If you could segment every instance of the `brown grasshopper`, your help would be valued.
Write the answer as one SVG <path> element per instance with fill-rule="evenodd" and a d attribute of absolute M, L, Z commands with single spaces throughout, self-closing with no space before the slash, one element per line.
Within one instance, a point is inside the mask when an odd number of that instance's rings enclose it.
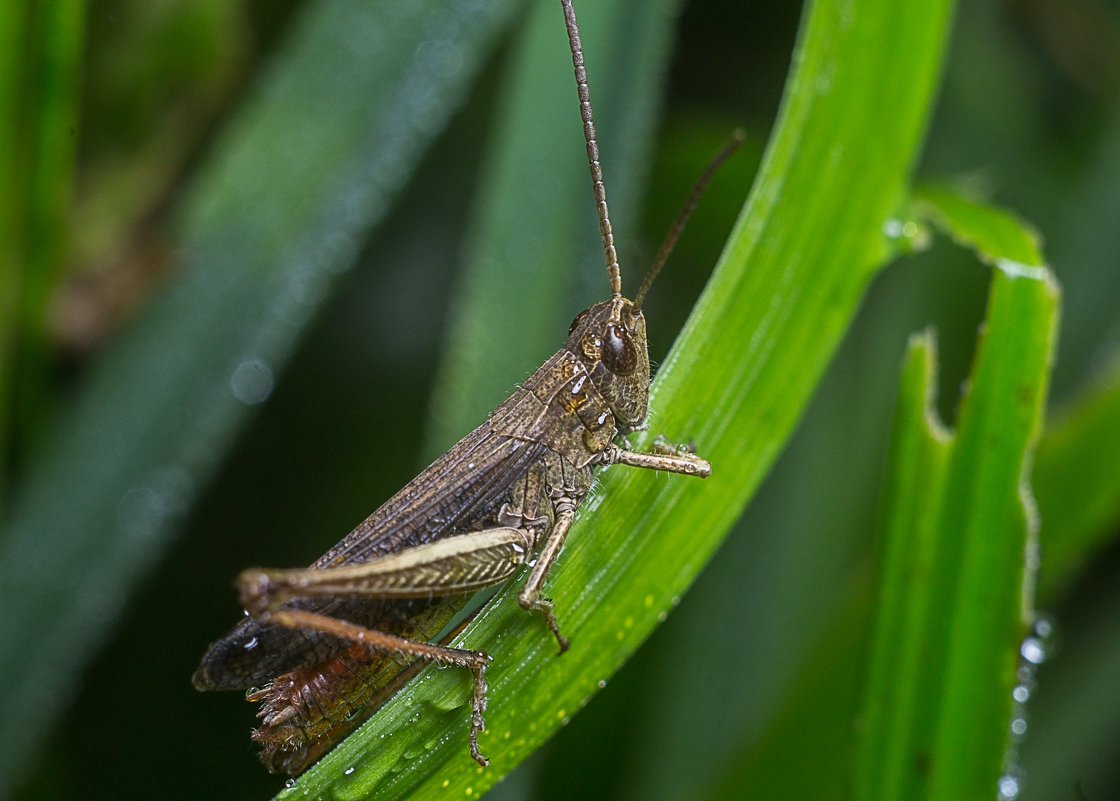
<path fill-rule="evenodd" d="M 261 759 L 273 772 L 299 773 L 358 724 L 409 672 L 404 666 L 435 662 L 467 667 L 473 674 L 469 754 L 482 765 L 488 764 L 478 747 L 486 703 L 487 652 L 452 647 L 436 640 L 475 591 L 504 582 L 532 564 L 518 597 L 522 608 L 540 614 L 564 652 L 569 642 L 560 632 L 552 602 L 540 594 L 598 466 L 618 464 L 701 477 L 710 475 L 710 463 L 690 453 L 662 447 L 652 454 L 628 450 L 624 435 L 645 428 L 650 380 L 645 321 L 640 304 L 710 176 L 734 145 L 724 149 L 698 182 L 634 300 L 624 299 L 603 184 L 582 49 L 571 0 L 561 0 L 569 38 L 612 297 L 576 315 L 565 344 L 482 422 L 306 570 L 249 569 L 238 576 L 240 600 L 248 616 L 206 651 L 192 681 L 199 690 L 248 689 L 248 700 L 263 702 L 253 739 L 263 744 Z"/>

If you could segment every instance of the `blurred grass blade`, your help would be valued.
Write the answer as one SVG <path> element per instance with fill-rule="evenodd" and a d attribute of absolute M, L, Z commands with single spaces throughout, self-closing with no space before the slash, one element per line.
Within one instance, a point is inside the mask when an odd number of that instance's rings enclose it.
<path fill-rule="evenodd" d="M 4 513 L 8 457 L 26 448 L 43 409 L 43 385 L 49 371 L 45 341 L 47 300 L 59 277 L 68 244 L 66 224 L 71 198 L 78 111 L 78 80 L 84 42 L 85 2 L 74 0 L 43 4 L 13 0 L 0 9 L 0 132 L 0 176 L 4 176 L 0 194 L 0 420 L 0 515 Z"/>
<path fill-rule="evenodd" d="M 559 659 L 549 633 L 516 603 L 516 580 L 482 611 L 458 642 L 490 651 L 488 729 L 480 742 L 492 765 L 481 771 L 466 756 L 468 678 L 458 671 L 427 669 L 350 738 L 282 794 L 284 798 L 472 797 L 490 787 L 576 712 L 637 647 L 690 584 L 736 518 L 789 435 L 857 307 L 866 285 L 892 249 L 882 230 L 903 196 L 931 107 L 952 7 L 950 2 L 903 4 L 877 0 L 838 3 L 820 0 L 806 14 L 777 128 L 758 178 L 709 286 L 654 382 L 654 428 L 661 433 L 694 437 L 699 451 L 714 461 L 715 476 L 703 483 L 614 468 L 603 475 L 601 495 L 586 504 L 546 593 L 556 600 L 561 626 L 572 639 L 572 649 Z M 552 58 L 568 56 L 558 43 Z"/>
<path fill-rule="evenodd" d="M 1120 517 L 1120 357 L 1116 359 L 1070 404 L 1054 416 L 1039 442 L 1033 480 L 1042 526 L 1040 536 L 1043 559 L 1039 585 L 1039 597 L 1043 604 L 1067 587 L 1079 567 L 1097 550 L 1115 538 Z"/>
<path fill-rule="evenodd" d="M 1120 721 L 1115 711 L 1120 708 L 1120 637 L 1120 589 L 1113 573 L 1108 573 L 1096 592 L 1087 593 L 1088 602 L 1077 615 L 1060 618 L 1060 650 L 1055 659 L 1044 664 L 1039 672 L 1038 690 L 1032 694 L 1028 709 L 1030 730 L 1021 746 L 1022 764 L 1026 776 L 1021 801 L 1046 801 L 1067 798 L 1077 801 L 1110 798 L 1115 787 L 1116 744 L 1120 738 Z"/>
<path fill-rule="evenodd" d="M 852 721 L 857 714 L 864 649 L 860 648 L 866 632 L 866 612 L 872 607 L 867 581 L 842 606 L 821 640 L 813 645 L 788 684 L 789 693 L 777 703 L 769 725 L 758 739 L 726 761 L 722 774 L 706 782 L 705 792 L 691 794 L 691 799 L 812 799 L 816 801 L 840 801 L 852 798 L 845 778 L 850 775 Z"/>
<path fill-rule="evenodd" d="M 920 647 L 929 647 L 930 634 L 914 623 L 929 625 L 927 618 L 940 612 L 926 583 L 914 591 L 911 577 L 925 575 L 934 566 L 938 542 L 937 507 L 943 494 L 951 439 L 935 418 L 933 394 L 936 380 L 935 344 L 931 333 L 913 339 L 903 375 L 891 462 L 884 487 L 885 508 L 882 527 L 886 539 L 877 604 L 882 610 L 876 625 L 870 671 L 872 692 L 865 714 L 867 720 L 856 798 L 907 798 L 915 790 L 907 771 L 916 769 L 917 749 L 909 738 L 926 734 L 917 722 L 938 690 L 926 676 L 921 675 L 922 661 L 917 660 Z M 900 724 L 892 717 L 899 717 L 918 731 L 899 731 Z M 886 749 L 902 749 L 901 756 Z M 944 647 L 943 639 L 932 643 Z"/>
<path fill-rule="evenodd" d="M 381 218 L 425 149 L 462 98 L 490 43 L 516 4 L 511 0 L 481 5 L 472 0 L 369 4 L 352 0 L 330 0 L 309 5 L 292 27 L 294 33 L 199 177 L 179 218 L 181 249 L 177 279 L 92 371 L 88 384 L 15 495 L 0 555 L 0 669 L 9 692 L 0 719 L 6 729 L 21 732 L 0 753 L 0 777 L 11 782 L 59 708 L 64 706 L 85 662 L 120 608 L 132 583 L 152 563 L 254 405 L 268 396 L 275 376 L 337 274 L 349 268 L 370 226 Z"/>
<path fill-rule="evenodd" d="M 944 195 L 933 220 L 1001 266 L 993 274 L 984 336 L 974 362 L 968 393 L 962 402 L 955 433 L 946 431 L 937 420 L 934 405 L 936 358 L 932 333 L 913 338 L 903 376 L 892 454 L 884 487 L 881 531 L 883 558 L 856 776 L 856 799 L 985 799 L 993 796 L 1007 746 L 1019 645 L 1032 618 L 1037 525 L 1028 485 L 1032 452 L 1039 433 L 1058 322 L 1059 290 L 1035 249 L 1031 233 L 1008 223 L 1010 216 Z"/>
<path fill-rule="evenodd" d="M 606 281 L 595 213 L 571 65 L 558 1 L 537 3 L 516 43 L 516 62 L 502 88 L 463 271 L 437 381 L 428 430 L 429 452 L 433 458 L 470 429 L 535 365 L 551 355 L 574 314 L 604 296 Z M 672 26 L 681 0 L 576 4 L 612 220 L 616 232 L 635 232 L 643 169 L 650 147 L 661 81 L 669 60 Z M 639 282 L 644 265 L 628 264 L 628 251 L 622 243 L 623 282 Z"/>
<path fill-rule="evenodd" d="M 0 188 L 0 514 L 4 511 L 3 495 L 6 489 L 11 430 L 12 398 L 21 307 L 23 276 L 22 261 L 26 223 L 25 142 L 21 125 L 26 51 L 30 49 L 26 30 L 30 4 L 16 0 L 0 5 L 0 175 L 6 176 Z"/>

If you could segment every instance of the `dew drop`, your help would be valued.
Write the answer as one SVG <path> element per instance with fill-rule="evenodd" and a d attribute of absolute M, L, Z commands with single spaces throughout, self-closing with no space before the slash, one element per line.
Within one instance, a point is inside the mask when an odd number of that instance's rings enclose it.
<path fill-rule="evenodd" d="M 998 798 L 1002 801 L 1012 801 L 1020 796 L 1021 788 L 1021 783 L 1018 776 L 1008 773 L 1000 777 L 998 781 Z"/>
<path fill-rule="evenodd" d="M 1033 665 L 1038 665 L 1045 661 L 1046 657 L 1046 652 L 1045 645 L 1040 638 L 1033 636 L 1028 636 L 1022 641 L 1020 649 L 1020 654 L 1025 660 Z"/>
<path fill-rule="evenodd" d="M 161 532 L 165 523 L 184 514 L 194 500 L 194 485 L 190 473 L 178 465 L 168 465 L 154 469 L 148 478 L 125 492 L 121 498 L 117 510 L 119 524 L 128 535 L 136 539 L 145 539 Z"/>
<path fill-rule="evenodd" d="M 247 405 L 255 405 L 267 400 L 274 388 L 274 378 L 272 368 L 259 358 L 250 358 L 241 362 L 234 370 L 229 380 L 230 390 L 236 399 Z"/>

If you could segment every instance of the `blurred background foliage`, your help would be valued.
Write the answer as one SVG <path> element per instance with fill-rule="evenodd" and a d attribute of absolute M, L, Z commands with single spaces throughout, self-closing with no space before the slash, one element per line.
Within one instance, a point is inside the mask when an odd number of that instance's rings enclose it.
<path fill-rule="evenodd" d="M 287 364 L 267 402 L 199 437 L 214 450 L 198 458 L 215 472 L 174 511 L 176 537 L 136 562 L 136 584 L 105 604 L 104 641 L 73 659 L 71 694 L 26 717 L 27 747 L 0 789 L 24 798 L 267 797 L 281 785 L 258 766 L 247 733 L 250 711 L 234 697 L 199 697 L 187 681 L 204 646 L 237 615 L 228 581 L 244 565 L 307 563 L 413 474 L 444 441 L 424 442 L 431 394 L 465 236 L 487 176 L 481 159 L 505 69 L 523 33 L 523 3 L 479 3 L 491 16 L 472 35 L 481 72 L 451 95 L 414 174 L 397 193 L 381 225 L 358 244 L 358 262 L 293 341 L 278 333 L 270 345 Z M 805 684 L 834 681 L 838 692 L 859 682 L 858 655 L 829 649 L 848 627 L 847 601 L 869 574 L 878 497 L 903 355 L 909 334 L 933 324 L 938 331 L 940 413 L 951 420 L 982 317 L 990 271 L 965 250 L 942 240 L 879 275 L 804 420 L 739 525 L 679 607 L 591 705 L 493 792 L 495 797 L 693 798 L 700 789 L 753 793 L 733 780 L 755 754 L 768 754 L 770 776 L 828 775 L 836 751 L 766 750 Z M 0 14 L 0 176 L 0 242 L 4 250 L 0 289 L 2 514 L 106 351 L 167 286 L 179 262 L 174 215 L 214 213 L 177 205 L 221 139 L 264 71 L 278 68 L 310 2 L 69 1 L 49 4 L 10 2 Z M 1026 798 L 1109 799 L 1120 782 L 1115 756 L 1120 743 L 1120 563 L 1120 454 L 1120 271 L 1116 267 L 1120 230 L 1120 10 L 1114 0 L 980 0 L 961 4 L 919 177 L 962 179 L 1037 227 L 1064 292 L 1050 421 L 1036 460 L 1036 489 L 1053 570 L 1043 561 L 1039 602 L 1057 626 L 1054 652 L 1041 670 L 1021 749 Z M 649 302 L 653 358 L 662 357 L 702 286 L 742 201 L 740 186 L 757 162 L 781 94 L 802 6 L 792 1 L 693 0 L 683 4 L 656 131 L 633 145 L 652 157 L 635 186 L 622 241 L 631 262 L 647 262 L 694 176 L 731 127 L 748 129 L 748 153 L 726 167 L 739 178 L 713 186 Z M 557 313 L 561 324 L 581 304 L 564 301 Z"/>

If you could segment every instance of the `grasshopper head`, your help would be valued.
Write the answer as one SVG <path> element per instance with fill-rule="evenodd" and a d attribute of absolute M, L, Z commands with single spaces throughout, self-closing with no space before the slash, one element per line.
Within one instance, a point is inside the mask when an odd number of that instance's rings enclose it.
<path fill-rule="evenodd" d="M 580 358 L 590 373 L 592 382 L 608 403 L 623 434 L 644 423 L 648 405 L 650 374 L 645 318 L 629 299 L 620 297 L 598 303 L 576 316 L 571 325 L 566 347 Z"/>

